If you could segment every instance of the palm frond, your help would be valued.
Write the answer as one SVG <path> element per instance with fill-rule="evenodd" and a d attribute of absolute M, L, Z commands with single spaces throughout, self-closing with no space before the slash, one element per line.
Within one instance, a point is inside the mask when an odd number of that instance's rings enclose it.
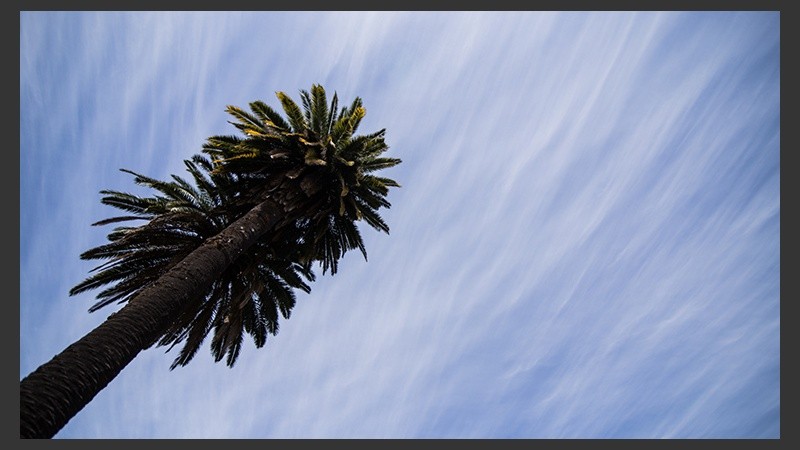
<path fill-rule="evenodd" d="M 308 128 L 308 124 L 307 124 L 303 113 L 296 103 L 287 95 L 284 92 L 278 91 L 276 95 L 281 103 L 291 125 L 293 131 L 297 133 L 304 133 Z"/>
<path fill-rule="evenodd" d="M 329 123 L 327 99 L 325 89 L 321 86 L 316 84 L 311 87 L 311 102 L 309 114 L 311 118 L 309 122 L 311 123 L 311 128 L 320 140 L 327 133 L 325 129 Z"/>
<path fill-rule="evenodd" d="M 254 133 L 256 135 L 268 134 L 269 131 L 265 128 L 264 123 L 257 117 L 236 106 L 228 105 L 225 111 L 238 119 L 238 123 L 232 123 L 239 129 L 248 134 Z"/>
<path fill-rule="evenodd" d="M 280 114 L 261 101 L 254 101 L 249 104 L 251 109 L 261 120 L 266 126 L 274 129 L 277 131 L 289 131 L 291 126 L 286 122 Z"/>

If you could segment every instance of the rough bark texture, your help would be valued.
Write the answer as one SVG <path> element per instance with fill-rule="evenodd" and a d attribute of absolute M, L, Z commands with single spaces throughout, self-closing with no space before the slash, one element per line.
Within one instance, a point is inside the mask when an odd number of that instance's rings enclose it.
<path fill-rule="evenodd" d="M 203 295 L 216 278 L 245 250 L 283 218 L 283 209 L 270 200 L 266 200 L 199 247 L 155 282 L 129 301 L 125 307 L 113 314 L 102 324 L 20 381 L 20 438 L 51 438 L 123 369 L 141 351 L 149 347 L 160 335 L 186 300 L 197 295 Z"/>

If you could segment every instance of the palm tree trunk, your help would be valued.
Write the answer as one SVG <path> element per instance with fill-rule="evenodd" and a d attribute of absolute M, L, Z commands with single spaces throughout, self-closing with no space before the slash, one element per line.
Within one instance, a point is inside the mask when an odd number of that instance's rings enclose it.
<path fill-rule="evenodd" d="M 245 250 L 283 219 L 284 211 L 278 204 L 266 199 L 217 235 L 209 239 L 161 277 L 129 301 L 127 305 L 96 328 L 20 381 L 20 438 L 50 438 L 112 381 L 135 356 L 154 342 L 187 300 L 204 294 L 217 277 Z"/>

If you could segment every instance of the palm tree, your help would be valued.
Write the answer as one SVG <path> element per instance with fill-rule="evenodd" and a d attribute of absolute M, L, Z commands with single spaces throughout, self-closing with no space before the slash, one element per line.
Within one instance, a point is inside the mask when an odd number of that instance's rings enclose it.
<path fill-rule="evenodd" d="M 238 121 L 233 124 L 246 134 L 244 140 L 230 135 L 210 138 L 204 151 L 216 158 L 211 164 L 213 175 L 225 175 L 230 182 L 219 188 L 227 210 L 235 219 L 213 237 L 209 237 L 179 261 L 170 260 L 161 267 L 170 267 L 155 279 L 141 278 L 147 284 L 139 289 L 130 284 L 109 293 L 101 301 L 127 300 L 126 305 L 102 324 L 23 379 L 20 384 L 20 437 L 51 437 L 93 398 L 140 352 L 159 340 L 176 343 L 186 339 L 187 345 L 181 364 L 187 363 L 202 340 L 189 330 L 203 330 L 203 319 L 186 312 L 199 311 L 191 305 L 209 298 L 242 299 L 230 290 L 214 291 L 214 285 L 224 285 L 225 272 L 242 258 L 240 267 L 258 267 L 247 260 L 248 256 L 259 258 L 250 248 L 266 241 L 263 251 L 290 261 L 296 256 L 301 268 L 320 260 L 324 271 L 336 272 L 338 259 L 348 250 L 358 248 L 367 256 L 362 240 L 354 221 L 363 220 L 373 227 L 388 233 L 388 228 L 378 213 L 379 208 L 391 206 L 385 198 L 389 187 L 398 186 L 393 180 L 372 175 L 374 171 L 396 165 L 401 160 L 379 156 L 388 149 L 384 141 L 385 130 L 357 137 L 355 130 L 366 113 L 359 98 L 338 113 L 336 94 L 329 109 L 323 87 L 314 84 L 311 92 L 301 91 L 304 109 L 300 109 L 285 93 L 277 92 L 288 121 L 262 102 L 251 102 L 252 114 L 231 106 L 227 109 Z M 235 359 L 237 343 L 233 340 L 220 345 L 214 356 L 228 352 L 230 365 Z M 113 262 L 106 270 L 134 270 L 134 265 L 112 268 Z M 235 289 L 253 292 L 259 290 L 249 285 Z M 256 282 L 260 279 L 256 270 L 247 282 Z M 118 286 L 129 278 L 112 278 Z M 247 320 L 242 313 L 242 329 Z M 224 336 L 237 336 L 225 330 Z M 238 324 L 227 327 L 238 329 Z"/>

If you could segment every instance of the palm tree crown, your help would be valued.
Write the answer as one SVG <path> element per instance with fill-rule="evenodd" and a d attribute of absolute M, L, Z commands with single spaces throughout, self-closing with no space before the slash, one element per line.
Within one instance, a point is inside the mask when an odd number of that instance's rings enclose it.
<path fill-rule="evenodd" d="M 380 156 L 389 149 L 384 139 L 385 129 L 366 135 L 354 135 L 366 112 L 359 97 L 338 112 L 338 98 L 335 92 L 329 107 L 324 87 L 314 84 L 309 92 L 301 89 L 302 109 L 282 91 L 276 94 L 286 115 L 286 119 L 262 101 L 250 102 L 251 114 L 233 105 L 226 109 L 237 120 L 231 123 L 246 136 L 217 136 L 209 138 L 203 150 L 214 159 L 216 173 L 228 173 L 235 181 L 228 186 L 238 190 L 234 195 L 242 201 L 254 203 L 262 198 L 269 197 L 279 200 L 290 217 L 296 217 L 293 229 L 299 233 L 296 237 L 298 246 L 303 250 L 304 261 L 319 260 L 325 273 L 329 269 L 335 274 L 338 260 L 347 250 L 358 248 L 366 258 L 366 250 L 355 222 L 361 219 L 374 228 L 389 233 L 389 228 L 378 213 L 379 208 L 391 206 L 386 199 L 389 187 L 400 187 L 393 179 L 372 175 L 376 171 L 398 165 L 402 160 Z"/>
<path fill-rule="evenodd" d="M 310 293 L 310 286 L 303 280 L 313 281 L 312 263 L 319 260 L 324 272 L 336 273 L 338 259 L 348 250 L 358 248 L 366 258 L 366 250 L 355 222 L 361 219 L 380 231 L 390 231 L 377 209 L 391 206 L 386 197 L 389 187 L 400 186 L 393 180 L 373 175 L 375 171 L 398 164 L 401 160 L 379 156 L 389 148 L 384 141 L 385 130 L 358 136 L 354 134 L 365 113 L 360 97 L 337 113 L 337 94 L 328 108 L 325 89 L 315 84 L 310 91 L 301 91 L 303 110 L 283 92 L 278 92 L 287 120 L 261 101 L 251 102 L 252 114 L 230 105 L 226 110 L 238 120 L 233 123 L 246 137 L 216 136 L 209 138 L 203 150 L 213 158 L 213 162 L 199 154 L 184 162 L 196 186 L 173 174 L 171 181 L 160 181 L 128 170 L 135 182 L 159 192 L 149 198 L 105 189 L 102 202 L 125 211 L 128 215 L 106 219 L 93 225 L 147 220 L 142 226 L 118 226 L 107 236 L 110 242 L 84 252 L 80 258 L 109 260 L 93 270 L 94 274 L 70 290 L 71 295 L 109 285 L 97 294 L 98 302 L 89 309 L 95 311 L 114 302 L 124 303 L 137 295 L 204 242 L 226 228 L 264 198 L 276 199 L 288 214 L 282 222 L 248 249 L 209 287 L 205 295 L 189 300 L 156 342 L 161 346 L 185 344 L 170 368 L 188 364 L 199 349 L 209 331 L 215 330 L 210 349 L 217 362 L 227 355 L 226 363 L 231 367 L 239 356 L 244 332 L 251 334 L 257 347 L 264 346 L 268 334 L 277 334 L 279 312 L 287 320 L 296 301 L 294 287 Z"/>

